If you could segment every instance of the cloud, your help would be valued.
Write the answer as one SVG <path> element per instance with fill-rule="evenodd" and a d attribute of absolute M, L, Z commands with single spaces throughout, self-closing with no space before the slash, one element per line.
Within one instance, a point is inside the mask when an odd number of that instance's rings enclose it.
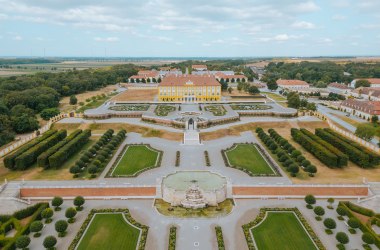
<path fill-rule="evenodd" d="M 11 38 L 16 41 L 20 41 L 24 39 L 20 36 L 18 35 L 15 36 Z"/>
<path fill-rule="evenodd" d="M 332 16 L 332 20 L 341 21 L 346 19 L 346 16 L 338 14 Z"/>
<path fill-rule="evenodd" d="M 315 27 L 316 26 L 312 23 L 304 21 L 299 21 L 292 24 L 293 29 L 294 28 L 303 29 L 314 29 Z"/>
<path fill-rule="evenodd" d="M 104 37 L 106 38 L 99 37 L 95 37 L 94 40 L 100 42 L 118 42 L 120 39 L 117 37 Z"/>
<path fill-rule="evenodd" d="M 295 12 L 305 13 L 308 12 L 314 12 L 320 10 L 320 7 L 317 5 L 312 1 L 306 1 L 308 2 L 303 2 L 295 4 L 293 6 Z"/>
<path fill-rule="evenodd" d="M 212 45 L 209 43 L 202 43 L 202 46 L 206 47 L 210 47 Z"/>
<path fill-rule="evenodd" d="M 155 38 L 158 40 L 161 41 L 172 41 L 173 39 L 169 37 L 159 36 Z"/>
<path fill-rule="evenodd" d="M 272 41 L 283 42 L 293 39 L 297 39 L 302 37 L 302 35 L 292 35 L 284 34 L 280 34 L 272 37 L 263 37 L 258 39 L 259 41 L 264 42 Z"/>
<path fill-rule="evenodd" d="M 168 31 L 175 30 L 179 27 L 177 27 L 173 25 L 168 25 L 161 24 L 157 25 L 154 25 L 152 26 L 155 30 L 156 29 L 164 31 Z"/>
<path fill-rule="evenodd" d="M 352 6 L 351 2 L 348 0 L 333 0 L 332 2 L 331 0 L 332 6 L 342 8 L 344 8 Z"/>

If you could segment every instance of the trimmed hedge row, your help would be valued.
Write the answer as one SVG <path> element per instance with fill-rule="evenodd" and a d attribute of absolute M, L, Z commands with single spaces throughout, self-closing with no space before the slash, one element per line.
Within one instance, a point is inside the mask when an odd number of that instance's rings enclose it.
<path fill-rule="evenodd" d="M 359 219 L 358 219 L 353 212 L 361 214 L 370 217 L 369 221 L 375 221 L 371 219 L 378 218 L 376 217 L 380 215 L 375 213 L 374 211 L 354 204 L 348 201 L 340 201 L 338 207 L 340 207 L 344 208 L 347 212 L 347 216 L 350 218 L 357 218 L 360 226 L 359 225 L 360 230 L 364 233 L 368 233 L 372 235 L 375 241 L 374 243 L 379 249 L 380 247 L 380 236 L 372 229 L 371 224 L 365 224 Z"/>
<path fill-rule="evenodd" d="M 83 223 L 77 234 L 74 239 L 70 245 L 68 249 L 71 250 L 77 249 L 76 248 L 82 236 L 85 232 L 91 220 L 96 213 L 124 213 L 125 216 L 128 221 L 133 225 L 141 229 L 141 235 L 140 240 L 136 249 L 139 250 L 144 250 L 145 248 L 149 227 L 145 225 L 143 225 L 134 220 L 134 219 L 131 215 L 128 209 L 92 209 L 86 219 Z"/>
<path fill-rule="evenodd" d="M 372 165 L 370 161 L 369 155 L 364 153 L 350 144 L 342 140 L 333 134 L 330 134 L 331 130 L 321 129 L 315 129 L 315 134 L 321 138 L 334 146 L 347 155 L 351 161 L 355 163 L 359 166 L 365 168 L 371 167 Z"/>
<path fill-rule="evenodd" d="M 4 158 L 4 163 L 5 167 L 9 169 L 14 170 L 15 160 L 17 157 L 21 155 L 29 149 L 43 141 L 57 132 L 57 130 L 50 130 L 46 132 L 40 137 L 38 137 L 29 142 L 23 146 L 15 152 L 8 155 Z"/>
<path fill-rule="evenodd" d="M 260 211 L 259 215 L 252 221 L 242 226 L 247 243 L 249 250 L 257 250 L 254 243 L 254 239 L 252 239 L 250 231 L 252 227 L 256 226 L 257 225 L 262 222 L 265 217 L 266 213 L 269 212 L 274 211 L 279 212 L 283 211 L 284 212 L 294 212 L 297 217 L 312 239 L 318 248 L 320 250 L 324 250 L 326 249 L 312 228 L 299 210 L 295 207 L 296 208 L 261 208 Z"/>
<path fill-rule="evenodd" d="M 348 160 L 348 156 L 329 143 L 328 143 L 316 135 L 306 129 L 301 128 L 300 131 L 310 138 L 324 147 L 331 152 L 335 154 L 338 158 L 338 163 L 337 167 L 340 167 L 347 166 Z"/>
<path fill-rule="evenodd" d="M 338 167 L 338 157 L 334 154 L 326 149 L 326 148 L 315 141 L 303 133 L 298 129 L 294 128 L 291 129 L 291 134 L 294 140 L 302 146 L 311 153 L 328 167 Z"/>
<path fill-rule="evenodd" d="M 225 250 L 224 238 L 223 237 L 222 228 L 220 226 L 216 226 L 215 228 L 216 238 L 217 238 L 218 250 Z"/>
<path fill-rule="evenodd" d="M 13 220 L 20 220 L 31 216 L 31 217 L 27 224 L 23 226 L 20 226 L 19 230 L 17 230 L 16 234 L 12 237 L 5 237 L 4 235 L 0 235 L 0 246 L 2 250 L 12 250 L 16 249 L 15 243 L 16 243 L 17 238 L 18 238 L 22 235 L 26 235 L 30 233 L 29 229 L 31 224 L 35 221 L 37 220 L 41 220 L 41 213 L 44 209 L 49 207 L 49 203 L 38 203 L 34 205 L 18 211 L 13 214 L 10 219 Z"/>
<path fill-rule="evenodd" d="M 169 237 L 168 250 L 175 250 L 176 248 L 176 237 L 177 227 L 175 226 L 171 226 L 170 229 Z"/>
<path fill-rule="evenodd" d="M 39 155 L 37 159 L 37 163 L 38 167 L 42 167 L 42 168 L 46 169 L 50 167 L 49 163 L 48 158 L 56 152 L 61 148 L 72 140 L 82 132 L 81 128 L 73 132 L 67 137 L 63 140 L 58 143 L 54 146 L 47 150 L 43 153 Z"/>
<path fill-rule="evenodd" d="M 40 143 L 34 146 L 15 159 L 15 169 L 20 170 L 24 170 L 29 167 L 37 161 L 37 157 L 45 151 L 52 147 L 62 140 L 67 136 L 67 131 L 65 130 L 61 130 L 56 133 Z"/>
<path fill-rule="evenodd" d="M 49 164 L 51 168 L 57 168 L 62 164 L 81 148 L 84 144 L 88 142 L 91 135 L 91 130 L 86 129 L 88 130 L 85 130 L 80 134 L 68 143 L 61 148 L 55 153 L 48 158 L 49 160 Z"/>
<path fill-rule="evenodd" d="M 356 148 L 362 152 L 369 155 L 369 162 L 374 166 L 380 164 L 380 155 L 375 153 L 367 148 L 362 146 L 358 143 L 336 132 L 329 128 L 327 128 L 324 130 L 331 134 L 343 141 L 344 141 L 352 146 Z"/>

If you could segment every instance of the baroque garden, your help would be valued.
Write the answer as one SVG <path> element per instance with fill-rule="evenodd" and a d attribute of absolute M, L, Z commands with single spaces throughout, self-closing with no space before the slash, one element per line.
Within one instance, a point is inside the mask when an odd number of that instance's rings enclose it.
<path fill-rule="evenodd" d="M 277 91 L 270 91 L 264 86 L 260 87 L 261 93 L 247 93 L 237 90 L 237 84 L 249 80 L 243 76 L 228 76 L 231 80 L 229 93 L 221 89 L 221 73 L 213 75 L 199 73 L 198 75 L 168 75 L 159 82 L 138 75 L 130 78 L 129 83 L 116 84 L 100 95 L 91 97 L 77 96 L 83 103 L 54 117 L 32 137 L 7 151 L 3 150 L 0 176 L 4 181 L 0 189 L 0 249 L 26 248 L 33 249 L 196 249 L 321 249 L 377 249 L 380 245 L 380 217 L 377 204 L 380 156 L 379 151 L 338 127 L 323 113 L 315 110 L 289 108 L 285 97 Z M 142 77 L 145 83 L 135 82 Z M 150 76 L 156 73 L 143 73 Z"/>

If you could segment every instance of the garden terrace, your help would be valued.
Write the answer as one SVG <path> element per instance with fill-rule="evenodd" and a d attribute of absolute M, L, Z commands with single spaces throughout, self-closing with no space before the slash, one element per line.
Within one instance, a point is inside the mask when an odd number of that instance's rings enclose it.
<path fill-rule="evenodd" d="M 211 112 L 214 116 L 222 116 L 226 115 L 227 111 L 224 107 L 223 105 L 205 105 L 204 107 L 205 111 Z"/>
<path fill-rule="evenodd" d="M 265 110 L 272 109 L 273 107 L 269 105 L 259 104 L 246 104 L 243 103 L 239 104 L 232 104 L 230 105 L 233 110 Z"/>
<path fill-rule="evenodd" d="M 147 111 L 149 109 L 150 105 L 146 104 L 140 104 L 142 105 L 136 104 L 117 104 L 117 105 L 109 107 L 109 110 L 118 111 Z"/>
<path fill-rule="evenodd" d="M 109 177 L 136 177 L 141 173 L 150 169 L 155 168 L 160 166 L 162 155 L 162 151 L 157 150 L 145 144 L 137 144 L 133 145 L 131 144 L 127 144 L 118 156 L 114 164 L 109 171 L 107 175 Z"/>
<path fill-rule="evenodd" d="M 77 250 L 86 249 L 100 250 L 107 249 L 144 250 L 148 231 L 148 227 L 136 222 L 131 216 L 128 209 L 104 209 L 102 210 L 92 210 L 80 229 L 77 235 L 69 247 L 70 250 L 79 249 Z"/>
<path fill-rule="evenodd" d="M 247 242 L 249 250 L 262 249 L 268 250 L 287 249 L 291 250 L 296 249 L 317 249 L 324 250 L 325 248 L 320 241 L 312 229 L 297 208 L 262 208 L 257 218 L 247 224 L 243 225 L 243 229 Z"/>
<path fill-rule="evenodd" d="M 251 176 L 280 176 L 278 169 L 275 167 L 275 163 L 272 162 L 270 158 L 260 146 L 256 144 L 234 144 L 230 149 L 222 150 L 222 154 L 225 161 L 226 166 L 234 168 L 241 170 L 245 172 Z"/>
<path fill-rule="evenodd" d="M 157 105 L 157 106 L 154 111 L 154 113 L 158 116 L 168 116 L 169 113 L 172 112 L 176 111 L 176 107 L 171 105 Z"/>

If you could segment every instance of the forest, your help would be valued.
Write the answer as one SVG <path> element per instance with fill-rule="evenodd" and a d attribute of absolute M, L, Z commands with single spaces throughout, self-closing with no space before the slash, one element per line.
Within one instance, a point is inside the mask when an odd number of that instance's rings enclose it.
<path fill-rule="evenodd" d="M 25 133 L 34 131 L 39 127 L 36 115 L 46 109 L 58 107 L 60 99 L 65 96 L 69 96 L 89 91 L 93 91 L 111 84 L 125 81 L 125 79 L 138 72 L 138 66 L 131 64 L 119 65 L 99 69 L 77 70 L 72 70 L 67 72 L 57 73 L 37 73 L 32 75 L 12 76 L 13 77 L 0 78 L 0 146 L 1 146 L 13 140 L 16 133 Z"/>

